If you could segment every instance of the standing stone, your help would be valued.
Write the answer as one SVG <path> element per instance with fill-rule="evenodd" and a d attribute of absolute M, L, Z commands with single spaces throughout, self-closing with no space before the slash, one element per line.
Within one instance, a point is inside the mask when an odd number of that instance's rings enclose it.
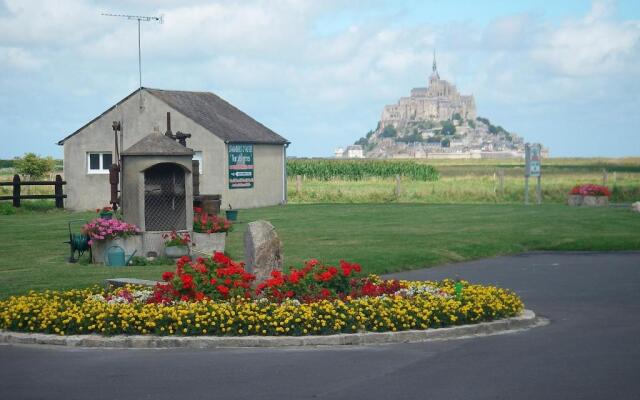
<path fill-rule="evenodd" d="M 275 270 L 282 271 L 282 245 L 273 225 L 269 221 L 260 220 L 249 223 L 244 236 L 244 242 L 246 270 L 255 275 L 256 275 L 256 284 L 261 282 L 270 277 L 271 272 Z"/>

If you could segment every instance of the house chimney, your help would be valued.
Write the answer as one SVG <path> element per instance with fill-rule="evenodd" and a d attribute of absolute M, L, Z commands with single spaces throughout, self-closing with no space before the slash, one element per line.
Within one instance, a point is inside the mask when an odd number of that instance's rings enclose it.
<path fill-rule="evenodd" d="M 167 130 L 165 133 L 165 135 L 173 139 L 174 139 L 171 129 L 171 119 L 170 112 L 167 112 Z"/>

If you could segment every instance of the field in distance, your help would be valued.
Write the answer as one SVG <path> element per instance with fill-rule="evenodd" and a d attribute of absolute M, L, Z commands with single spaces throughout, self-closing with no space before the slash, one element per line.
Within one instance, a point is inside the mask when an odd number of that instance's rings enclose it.
<path fill-rule="evenodd" d="M 401 177 L 399 197 L 394 177 L 372 177 L 356 181 L 338 177 L 327 180 L 303 175 L 299 185 L 295 176 L 288 176 L 288 201 L 292 203 L 371 203 L 390 202 L 443 203 L 518 203 L 524 201 L 524 163 L 522 159 L 438 160 L 420 159 L 413 162 L 435 166 L 439 174 L 439 179 L 435 181 L 424 181 Z M 553 158 L 542 160 L 542 193 L 544 202 L 564 203 L 571 188 L 576 185 L 585 183 L 606 184 L 612 192 L 611 201 L 615 203 L 629 203 L 640 200 L 640 158 Z M 530 180 L 530 199 L 535 199 L 535 180 Z M 320 160 L 305 160 L 312 163 Z M 399 162 L 388 159 L 388 163 Z"/>

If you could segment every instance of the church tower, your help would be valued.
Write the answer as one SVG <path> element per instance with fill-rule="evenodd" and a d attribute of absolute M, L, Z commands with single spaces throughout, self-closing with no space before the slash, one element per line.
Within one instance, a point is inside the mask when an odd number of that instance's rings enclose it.
<path fill-rule="evenodd" d="M 437 69 L 436 58 L 436 54 L 434 49 L 433 56 L 432 73 L 430 79 L 431 81 L 440 79 Z"/>

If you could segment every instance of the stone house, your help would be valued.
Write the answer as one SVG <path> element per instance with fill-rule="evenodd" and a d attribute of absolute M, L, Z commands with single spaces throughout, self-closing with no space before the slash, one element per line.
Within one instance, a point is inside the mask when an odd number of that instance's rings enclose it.
<path fill-rule="evenodd" d="M 109 204 L 110 192 L 108 169 L 111 163 L 115 161 L 115 141 L 111 123 L 119 120 L 121 127 L 119 152 L 123 152 L 151 133 L 165 133 L 167 113 L 171 114 L 171 131 L 191 134 L 186 145 L 194 151 L 193 158 L 200 161 L 200 173 L 199 188 L 201 194 L 220 194 L 223 208 L 230 206 L 239 209 L 281 204 L 286 202 L 286 149 L 289 144 L 287 140 L 213 93 L 139 88 L 74 132 L 58 142 L 64 149 L 64 174 L 67 181 L 65 207 L 72 210 L 95 209 Z"/>

